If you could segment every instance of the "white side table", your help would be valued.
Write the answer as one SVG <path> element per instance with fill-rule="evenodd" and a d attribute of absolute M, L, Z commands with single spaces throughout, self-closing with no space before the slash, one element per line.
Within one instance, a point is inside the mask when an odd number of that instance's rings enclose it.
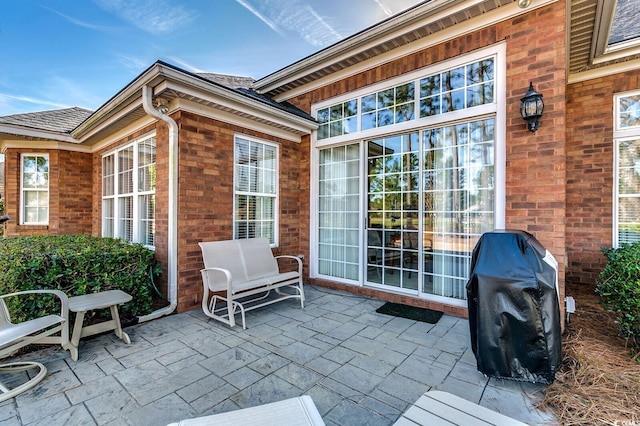
<path fill-rule="evenodd" d="M 131 343 L 129 336 L 123 331 L 121 325 L 117 307 L 132 300 L 132 296 L 120 290 L 110 290 L 102 292 L 94 293 L 69 298 L 69 311 L 77 313 L 69 346 L 72 360 L 78 361 L 78 348 L 80 338 L 93 335 L 114 329 L 115 334 L 127 344 Z M 106 321 L 83 327 L 84 316 L 87 311 L 108 308 L 109 308 L 111 313 L 111 320 Z"/>

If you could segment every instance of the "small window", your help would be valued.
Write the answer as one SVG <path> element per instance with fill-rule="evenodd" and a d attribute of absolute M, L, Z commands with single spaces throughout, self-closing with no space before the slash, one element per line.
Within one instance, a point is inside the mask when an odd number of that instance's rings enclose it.
<path fill-rule="evenodd" d="M 21 195 L 21 224 L 28 225 L 48 225 L 49 221 L 49 157 L 45 154 L 27 154 L 22 156 L 21 175 Z"/>
<path fill-rule="evenodd" d="M 278 206 L 278 146 L 253 140 L 243 137 L 235 137 L 234 179 L 234 239 L 241 239 L 261 237 L 267 238 L 272 245 L 277 245 L 277 236 L 276 227 Z"/>

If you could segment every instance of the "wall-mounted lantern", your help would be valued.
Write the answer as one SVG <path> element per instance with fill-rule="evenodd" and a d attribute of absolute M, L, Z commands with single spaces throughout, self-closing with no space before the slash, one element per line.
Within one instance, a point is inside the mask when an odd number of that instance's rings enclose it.
<path fill-rule="evenodd" d="M 540 126 L 540 122 L 539 120 L 542 115 L 544 108 L 543 95 L 534 90 L 532 82 L 530 84 L 528 91 L 522 99 L 521 97 L 521 104 L 520 111 L 523 119 L 528 121 L 527 127 L 529 131 L 535 132 Z"/>

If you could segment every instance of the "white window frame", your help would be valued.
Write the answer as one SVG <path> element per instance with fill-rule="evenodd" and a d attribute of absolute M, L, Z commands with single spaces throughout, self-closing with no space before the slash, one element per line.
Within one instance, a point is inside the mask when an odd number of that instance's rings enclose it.
<path fill-rule="evenodd" d="M 620 112 L 620 99 L 625 97 L 636 96 L 640 96 L 640 90 L 633 90 L 635 91 L 623 92 L 614 94 L 614 105 L 613 112 L 614 128 L 613 139 L 614 145 L 613 149 L 614 153 L 613 158 L 614 163 L 613 165 L 614 181 L 612 190 L 613 194 L 612 200 L 613 204 L 612 209 L 613 213 L 612 228 L 612 246 L 616 248 L 620 246 L 619 237 L 619 180 L 620 176 L 619 171 L 619 153 L 620 143 L 630 140 L 640 140 L 640 125 L 625 127 L 621 127 Z M 640 197 L 640 193 L 632 196 Z"/>
<path fill-rule="evenodd" d="M 455 122 L 495 117 L 495 182 L 494 195 L 495 199 L 494 224 L 497 229 L 504 228 L 506 221 L 506 106 L 507 93 L 506 88 L 506 42 L 500 42 L 493 45 L 404 74 L 333 98 L 326 99 L 311 106 L 311 114 L 316 117 L 318 110 L 354 99 L 359 99 L 364 95 L 379 91 L 428 76 L 491 57 L 494 57 L 494 81 L 495 93 L 494 102 L 440 114 L 423 117 L 395 124 L 362 131 L 358 125 L 358 132 L 317 140 L 317 130 L 312 135 L 311 165 L 310 234 L 310 278 L 316 278 L 320 275 L 317 269 L 318 223 L 318 204 L 319 186 L 318 182 L 319 150 L 323 148 L 361 142 L 361 158 L 364 152 L 363 141 L 381 137 L 449 125 Z M 462 306 L 466 306 L 467 301 L 425 294 L 419 291 L 419 296 L 429 300 Z M 366 194 L 366 179 L 361 179 L 361 194 Z M 366 159 L 360 163 L 362 177 L 366 166 Z M 329 279 L 353 284 L 353 282 L 332 277 Z M 364 274 L 362 273 L 358 286 L 364 286 Z M 360 245 L 364 248 L 364 231 Z M 365 220 L 362 216 L 360 223 L 364 224 Z M 365 195 L 361 195 L 364 204 Z"/>
<path fill-rule="evenodd" d="M 139 190 L 139 171 L 140 167 L 139 156 L 139 145 L 152 139 L 155 139 L 155 133 L 151 133 L 136 139 L 130 143 L 124 145 L 104 154 L 101 159 L 101 193 L 102 207 L 101 216 L 103 237 L 120 238 L 133 243 L 141 243 L 153 250 L 155 249 L 155 233 L 154 236 L 154 245 L 149 245 L 142 241 L 140 237 L 141 225 L 143 221 L 149 221 L 149 218 L 142 218 L 140 212 L 140 198 L 149 195 L 155 196 L 156 190 L 143 191 Z M 119 193 L 120 179 L 118 168 L 118 153 L 131 148 L 133 152 L 133 165 L 131 171 L 131 179 L 132 191 L 125 193 Z M 120 222 L 119 205 L 119 201 L 126 198 L 132 198 L 132 227 L 130 239 L 122 238 L 122 231 Z M 113 159 L 113 194 L 109 195 L 104 195 L 104 159 L 111 156 Z M 112 200 L 112 210 L 109 218 L 113 221 L 113 234 L 108 234 L 105 218 L 105 200 Z M 155 222 L 155 211 L 152 221 Z"/>
<path fill-rule="evenodd" d="M 23 153 L 20 157 L 20 225 L 48 226 L 50 217 L 50 159 L 49 154 L 43 153 Z M 26 157 L 37 157 L 45 158 L 47 163 L 47 184 L 46 188 L 25 188 L 24 183 L 25 166 L 24 162 Z M 25 210 L 27 208 L 25 200 L 26 196 L 26 193 L 34 193 L 32 192 L 46 193 L 48 201 L 47 204 L 47 217 L 45 221 L 39 222 L 31 222 L 27 221 L 27 216 Z"/>
<path fill-rule="evenodd" d="M 279 211 L 280 191 L 279 187 L 280 173 L 280 145 L 276 143 L 271 142 L 243 134 L 234 134 L 233 179 L 233 239 L 245 238 L 237 235 L 236 223 L 237 221 L 237 205 L 236 201 L 238 195 L 249 195 L 263 197 L 269 197 L 273 198 L 273 242 L 270 243 L 271 247 L 279 247 Z M 274 194 L 246 191 L 240 191 L 237 189 L 238 185 L 237 179 L 238 175 L 236 168 L 237 164 L 236 147 L 238 140 L 242 140 L 257 144 L 269 146 L 275 148 L 276 152 L 275 159 L 275 183 L 274 181 L 275 190 Z"/>

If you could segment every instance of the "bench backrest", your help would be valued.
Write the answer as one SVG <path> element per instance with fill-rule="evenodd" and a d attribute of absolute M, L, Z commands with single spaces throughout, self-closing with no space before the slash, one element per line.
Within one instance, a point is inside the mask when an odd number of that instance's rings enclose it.
<path fill-rule="evenodd" d="M 250 280 L 278 274 L 279 271 L 277 263 L 272 253 L 268 240 L 265 238 L 254 238 L 252 239 L 230 240 L 207 242 L 200 242 L 205 268 L 210 268 L 215 267 L 229 270 L 235 283 L 245 282 Z"/>
<path fill-rule="evenodd" d="M 235 240 L 241 248 L 241 252 L 244 260 L 247 277 L 250 279 L 255 279 L 264 277 L 277 275 L 279 272 L 278 264 L 273 255 L 269 242 L 266 238 L 255 238 L 251 239 Z"/>

